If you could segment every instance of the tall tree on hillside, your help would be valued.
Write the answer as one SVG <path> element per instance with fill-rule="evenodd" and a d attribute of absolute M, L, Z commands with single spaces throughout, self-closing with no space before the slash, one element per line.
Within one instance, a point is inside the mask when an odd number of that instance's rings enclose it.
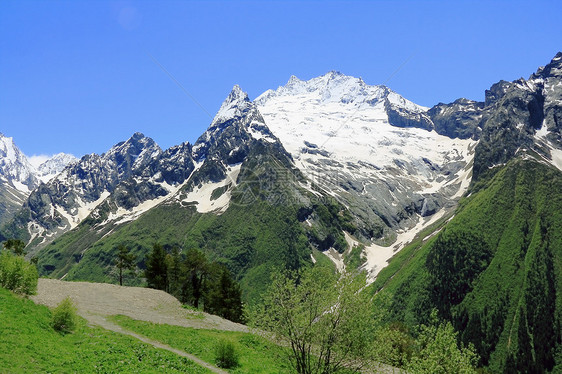
<path fill-rule="evenodd" d="M 135 262 L 136 258 L 135 254 L 130 253 L 130 250 L 125 245 L 121 244 L 118 248 L 118 252 L 116 262 L 116 266 L 119 270 L 119 283 L 122 287 L 123 283 L 123 270 L 134 270 L 136 266 Z"/>
<path fill-rule="evenodd" d="M 147 280 L 148 287 L 151 288 L 167 291 L 168 284 L 167 273 L 166 252 L 162 246 L 158 243 L 153 244 L 153 250 L 149 254 L 146 261 L 146 265 L 145 276 Z"/>
<path fill-rule="evenodd" d="M 243 323 L 243 311 L 240 286 L 232 277 L 230 272 L 225 266 L 215 263 L 210 266 L 211 269 L 206 287 L 204 306 L 204 311 L 213 314 L 217 315 L 235 322 Z"/>
<path fill-rule="evenodd" d="M 182 260 L 180 255 L 180 251 L 178 247 L 174 247 L 171 253 L 166 255 L 167 272 L 168 288 L 168 292 L 177 298 L 181 300 L 181 293 L 182 285 L 185 281 L 185 277 Z"/>
<path fill-rule="evenodd" d="M 184 263 L 184 269 L 186 273 L 186 278 L 184 283 L 182 286 L 182 300 L 197 308 L 199 307 L 199 301 L 203 295 L 205 278 L 206 278 L 209 270 L 207 260 L 204 254 L 197 249 L 191 248 L 186 253 L 186 257 Z"/>
<path fill-rule="evenodd" d="M 25 242 L 21 240 L 17 239 L 9 239 L 2 243 L 5 250 L 11 250 L 14 254 L 19 255 L 24 255 L 25 251 L 24 250 L 25 246 Z"/>

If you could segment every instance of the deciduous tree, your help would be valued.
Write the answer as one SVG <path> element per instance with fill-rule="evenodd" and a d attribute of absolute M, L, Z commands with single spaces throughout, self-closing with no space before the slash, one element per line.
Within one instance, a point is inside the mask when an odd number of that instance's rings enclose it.
<path fill-rule="evenodd" d="M 361 292 L 366 283 L 364 275 L 344 274 L 338 277 L 325 268 L 313 268 L 303 272 L 299 277 L 282 275 L 276 276 L 261 306 L 251 313 L 251 319 L 255 326 L 273 332 L 278 338 L 287 340 L 286 358 L 296 373 L 303 374 L 326 374 L 338 372 L 342 370 L 358 371 L 370 363 L 370 345 L 373 340 L 372 328 L 372 307 L 366 292 Z"/>
<path fill-rule="evenodd" d="M 25 246 L 25 242 L 21 240 L 17 239 L 9 239 L 2 243 L 5 250 L 11 250 L 14 254 L 19 255 L 24 255 L 25 251 L 24 250 Z"/>

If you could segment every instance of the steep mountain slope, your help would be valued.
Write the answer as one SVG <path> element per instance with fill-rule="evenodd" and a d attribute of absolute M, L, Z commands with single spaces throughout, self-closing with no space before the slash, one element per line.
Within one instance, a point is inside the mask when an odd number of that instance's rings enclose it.
<path fill-rule="evenodd" d="M 10 219 L 16 211 L 20 208 L 32 189 L 39 185 L 39 181 L 35 175 L 33 167 L 29 163 L 26 157 L 14 143 L 12 138 L 6 137 L 0 133 L 0 225 Z"/>
<path fill-rule="evenodd" d="M 512 82 L 501 81 L 486 91 L 486 107 L 484 115 L 484 125 L 474 162 L 474 178 L 495 173 L 497 166 L 504 164 L 519 153 L 531 150 L 538 153 L 546 162 L 554 163 L 557 167 L 561 168 L 562 130 L 561 118 L 562 108 L 562 53 L 558 53 L 552 61 L 545 67 L 540 69 L 527 80 L 522 79 Z"/>
<path fill-rule="evenodd" d="M 379 244 L 391 244 L 397 235 L 429 220 L 431 216 L 454 208 L 458 199 L 466 190 L 470 182 L 471 162 L 476 141 L 478 124 L 472 117 L 481 118 L 480 113 L 471 114 L 469 106 L 480 106 L 463 100 L 453 105 L 441 104 L 442 110 L 434 108 L 430 111 L 407 100 L 384 86 L 369 86 L 360 79 L 333 72 L 304 82 L 293 76 L 285 86 L 263 93 L 256 101 L 270 129 L 281 141 L 294 158 L 296 164 L 309 179 L 328 191 L 350 209 L 360 230 L 355 235 L 360 240 L 374 240 Z M 374 251 L 374 258 L 378 257 L 380 252 L 389 252 L 377 246 L 367 247 L 367 268 L 374 271 L 369 251 Z M 460 106 L 466 114 L 461 121 L 451 115 L 458 116 Z"/>
<path fill-rule="evenodd" d="M 526 80 L 498 83 L 486 92 L 486 103 L 481 109 L 482 138 L 476 148 L 473 181 L 469 195 L 463 200 L 450 221 L 436 228 L 435 232 L 427 232 L 392 260 L 389 267 L 380 273 L 374 288 L 392 295 L 392 312 L 389 318 L 413 325 L 427 318 L 432 308 L 437 308 L 441 317 L 451 320 L 465 343 L 473 343 L 481 357 L 482 363 L 494 372 L 558 372 L 562 367 L 561 343 L 562 303 L 562 268 L 562 166 L 558 160 L 561 148 L 559 119 L 562 114 L 562 53 L 558 53 L 551 63 Z"/>
<path fill-rule="evenodd" d="M 353 231 L 349 216 L 339 204 L 320 190 L 316 190 L 295 166 L 291 158 L 279 141 L 269 130 L 255 104 L 236 86 L 226 100 L 208 129 L 192 147 L 186 144 L 185 149 L 191 152 L 186 158 L 195 164 L 184 182 L 167 195 L 149 201 L 150 210 L 138 210 L 143 204 L 131 209 L 132 215 L 114 209 L 120 185 L 75 228 L 54 241 L 39 253 L 39 266 L 43 274 L 71 279 L 79 279 L 113 281 L 114 258 L 117 244 L 126 243 L 136 255 L 139 267 L 144 267 L 144 257 L 155 242 L 159 241 L 167 247 L 198 248 L 206 252 L 211 259 L 225 263 L 241 281 L 248 301 L 254 300 L 269 282 L 269 275 L 274 268 L 296 268 L 311 262 L 312 246 L 324 250 L 332 247 L 343 252 L 347 247 L 342 229 Z M 170 157 L 160 157 L 171 165 Z"/>
<path fill-rule="evenodd" d="M 110 232 L 112 225 L 133 221 L 180 190 L 190 190 L 183 198 L 195 202 L 198 213 L 227 209 L 231 191 L 240 170 L 240 164 L 249 153 L 250 139 L 282 144 L 291 153 L 286 155 L 304 174 L 309 192 L 322 195 L 326 191 L 347 207 L 353 219 L 353 237 L 347 237 L 349 245 L 377 242 L 366 247 L 366 267 L 374 277 L 393 252 L 405 244 L 412 230 L 418 230 L 454 208 L 470 182 L 470 163 L 479 129 L 470 116 L 459 122 L 451 119 L 461 106 L 471 105 L 465 101 L 434 114 L 408 101 L 384 86 L 369 86 L 359 79 L 332 72 L 304 83 L 293 76 L 286 86 L 263 94 L 256 100 L 257 108 L 237 86 L 220 109 L 208 130 L 192 147 L 186 143 L 163 152 L 149 139 L 137 133 L 126 142 L 117 145 L 104 155 L 89 155 L 66 169 L 32 194 L 14 220 L 4 227 L 3 237 L 18 236 L 30 241 L 28 249 L 34 255 L 58 236 L 74 228 L 90 214 L 93 220 L 103 217 L 107 222 L 99 232 Z M 346 250 L 343 233 L 319 231 L 308 236 L 319 250 L 329 250 L 338 267 L 344 266 L 339 254 Z M 249 122 L 244 129 L 231 125 L 243 115 Z M 210 193 L 219 187 L 226 192 L 212 200 Z M 380 247 L 396 241 L 394 247 Z M 193 172 L 187 186 L 181 187 Z M 440 135 L 435 129 L 441 129 L 446 135 Z"/>
<path fill-rule="evenodd" d="M 2 231 L 4 237 L 16 236 L 29 241 L 28 250 L 31 255 L 35 254 L 56 237 L 75 227 L 91 213 L 100 203 L 105 202 L 108 212 L 116 216 L 126 216 L 133 217 L 151 206 L 150 201 L 166 196 L 175 190 L 176 186 L 182 183 L 194 168 L 190 145 L 184 144 L 173 147 L 163 152 L 154 141 L 137 132 L 129 140 L 117 144 L 107 152 L 101 155 L 93 154 L 84 156 L 77 162 L 69 164 L 60 174 L 33 190 L 13 220 L 5 225 Z"/>

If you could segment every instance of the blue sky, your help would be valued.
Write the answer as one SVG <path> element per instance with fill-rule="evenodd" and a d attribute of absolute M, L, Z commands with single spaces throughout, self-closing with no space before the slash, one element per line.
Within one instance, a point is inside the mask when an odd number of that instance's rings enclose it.
<path fill-rule="evenodd" d="M 66 152 L 81 156 L 88 153 L 102 153 L 137 130 L 153 138 L 164 148 L 186 141 L 194 142 L 210 123 L 209 113 L 213 116 L 234 84 L 239 84 L 253 99 L 267 89 L 284 85 L 292 74 L 302 79 L 309 79 L 333 70 L 360 77 L 368 84 L 385 84 L 412 101 L 427 106 L 464 97 L 483 101 L 484 90 L 497 81 L 527 77 L 562 49 L 561 2 L 557 1 L 358 1 L 333 2 L 319 1 L 282 2 L 188 1 L 20 1 L 2 0 L 0 4 L 0 132 L 13 137 L 17 145 L 28 155 Z M 165 68 L 199 104 L 195 103 L 161 68 L 154 60 Z"/>

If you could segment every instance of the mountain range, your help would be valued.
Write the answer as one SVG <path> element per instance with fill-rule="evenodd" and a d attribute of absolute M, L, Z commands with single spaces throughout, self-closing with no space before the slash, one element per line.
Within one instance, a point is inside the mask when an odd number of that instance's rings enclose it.
<path fill-rule="evenodd" d="M 22 206 L 25 200 L 33 190 L 39 186 L 41 182 L 47 182 L 53 178 L 67 166 L 78 160 L 73 156 L 68 154 L 60 153 L 47 159 L 36 168 L 31 165 L 28 159 L 19 149 L 15 144 L 12 138 L 7 137 L 0 133 L 0 224 L 5 222 L 11 218 Z"/>
<path fill-rule="evenodd" d="M 367 270 L 373 291 L 390 293 L 394 318 L 410 326 L 426 321 L 432 308 L 454 323 L 464 342 L 475 344 L 484 365 L 500 372 L 540 372 L 562 364 L 560 326 L 562 315 L 562 268 L 562 200 L 562 53 L 558 53 L 551 62 L 526 79 L 498 82 L 485 92 L 485 102 L 462 99 L 428 108 L 414 104 L 387 87 L 368 85 L 360 79 L 333 72 L 304 82 L 293 76 L 285 86 L 265 92 L 253 101 L 235 85 L 208 128 L 193 145 L 186 142 L 163 151 L 153 140 L 138 132 L 101 155 L 89 154 L 78 160 L 61 154 L 34 170 L 10 138 L 0 137 L 0 163 L 1 239 L 17 237 L 27 242 L 28 257 L 37 257 L 41 274 L 71 280 L 116 281 L 113 267 L 117 245 L 126 244 L 137 257 L 137 266 L 143 269 L 145 256 L 156 241 L 170 249 L 201 248 L 212 260 L 224 263 L 240 281 L 247 303 L 257 303 L 274 269 L 295 269 L 312 265 Z"/>

